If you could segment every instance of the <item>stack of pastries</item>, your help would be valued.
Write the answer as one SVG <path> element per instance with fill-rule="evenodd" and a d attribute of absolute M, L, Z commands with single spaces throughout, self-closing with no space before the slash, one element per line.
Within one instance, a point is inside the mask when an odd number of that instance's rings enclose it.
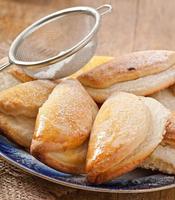
<path fill-rule="evenodd" d="M 146 51 L 136 52 L 114 58 L 110 57 L 95 57 L 84 67 L 79 71 L 71 76 L 60 80 L 35 80 L 27 75 L 20 67 L 13 67 L 7 72 L 0 73 L 0 129 L 7 137 L 28 150 L 31 154 L 44 163 L 56 169 L 67 173 L 80 174 L 86 174 L 88 182 L 99 184 L 120 176 L 138 167 L 156 170 L 171 174 L 175 174 L 175 63 L 175 52 L 162 50 Z"/>

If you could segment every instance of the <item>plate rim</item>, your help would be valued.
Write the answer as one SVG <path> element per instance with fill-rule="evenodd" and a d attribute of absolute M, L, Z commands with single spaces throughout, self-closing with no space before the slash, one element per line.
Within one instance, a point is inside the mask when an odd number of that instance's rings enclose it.
<path fill-rule="evenodd" d="M 0 152 L 0 157 L 6 161 L 14 166 L 19 168 L 23 171 L 27 173 L 38 177 L 56 184 L 62 185 L 63 186 L 72 188 L 77 189 L 94 192 L 113 193 L 123 193 L 127 194 L 146 193 L 153 192 L 170 189 L 175 187 L 175 184 L 173 184 L 162 186 L 156 188 L 142 189 L 136 189 L 130 190 L 126 189 L 126 190 L 119 189 L 99 188 L 90 186 L 78 185 L 74 183 L 69 183 L 61 180 L 57 180 L 49 177 L 49 176 L 44 175 L 24 166 L 21 164 L 17 162 L 16 162 L 7 156 Z"/>

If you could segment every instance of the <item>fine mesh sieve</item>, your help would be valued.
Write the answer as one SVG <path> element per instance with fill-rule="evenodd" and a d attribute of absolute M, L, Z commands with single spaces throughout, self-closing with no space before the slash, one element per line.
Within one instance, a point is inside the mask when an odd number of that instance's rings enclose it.
<path fill-rule="evenodd" d="M 54 13 L 47 16 L 41 19 L 30 26 L 17 36 L 17 37 L 13 42 L 10 48 L 9 52 L 8 59 L 2 59 L 7 61 L 0 66 L 0 70 L 4 69 L 11 64 L 15 64 L 21 66 L 25 70 L 27 74 L 33 77 L 43 79 L 49 79 L 62 78 L 69 75 L 73 73 L 79 69 L 88 62 L 90 58 L 94 55 L 97 43 L 97 39 L 96 34 L 98 30 L 100 24 L 101 16 L 111 11 L 112 8 L 111 5 L 106 4 L 97 8 L 85 7 L 86 6 L 68 8 Z"/>

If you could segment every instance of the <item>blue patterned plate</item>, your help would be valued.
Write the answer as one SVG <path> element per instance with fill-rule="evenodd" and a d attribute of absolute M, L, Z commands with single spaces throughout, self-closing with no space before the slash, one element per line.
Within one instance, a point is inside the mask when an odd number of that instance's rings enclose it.
<path fill-rule="evenodd" d="M 175 187 L 175 176 L 172 176 L 156 172 L 152 172 L 148 170 L 137 169 L 119 178 L 105 184 L 97 185 L 93 185 L 86 182 L 86 177 L 79 175 L 79 176 L 67 174 L 53 169 L 40 162 L 27 152 L 22 149 L 18 146 L 11 142 L 6 138 L 0 134 L 0 156 L 12 164 L 18 167 L 27 172 L 58 184 L 66 186 L 85 190 L 102 192 L 117 193 L 130 193 L 147 192 L 160 190 Z"/>

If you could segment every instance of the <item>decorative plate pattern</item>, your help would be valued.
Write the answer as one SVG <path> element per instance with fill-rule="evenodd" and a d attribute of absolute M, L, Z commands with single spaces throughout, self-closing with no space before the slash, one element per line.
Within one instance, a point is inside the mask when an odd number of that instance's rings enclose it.
<path fill-rule="evenodd" d="M 153 172 L 149 170 L 137 169 L 119 178 L 104 184 L 98 185 L 94 185 L 87 183 L 85 175 L 74 175 L 63 173 L 59 171 L 53 169 L 47 166 L 36 159 L 31 155 L 20 147 L 16 145 L 10 141 L 4 136 L 0 135 L 0 156 L 14 165 L 24 170 L 25 171 L 42 178 L 65 186 L 86 190 L 93 191 L 103 192 L 116 193 L 130 193 L 147 192 L 165 189 L 175 187 L 175 176 L 168 175 L 157 172 Z"/>

